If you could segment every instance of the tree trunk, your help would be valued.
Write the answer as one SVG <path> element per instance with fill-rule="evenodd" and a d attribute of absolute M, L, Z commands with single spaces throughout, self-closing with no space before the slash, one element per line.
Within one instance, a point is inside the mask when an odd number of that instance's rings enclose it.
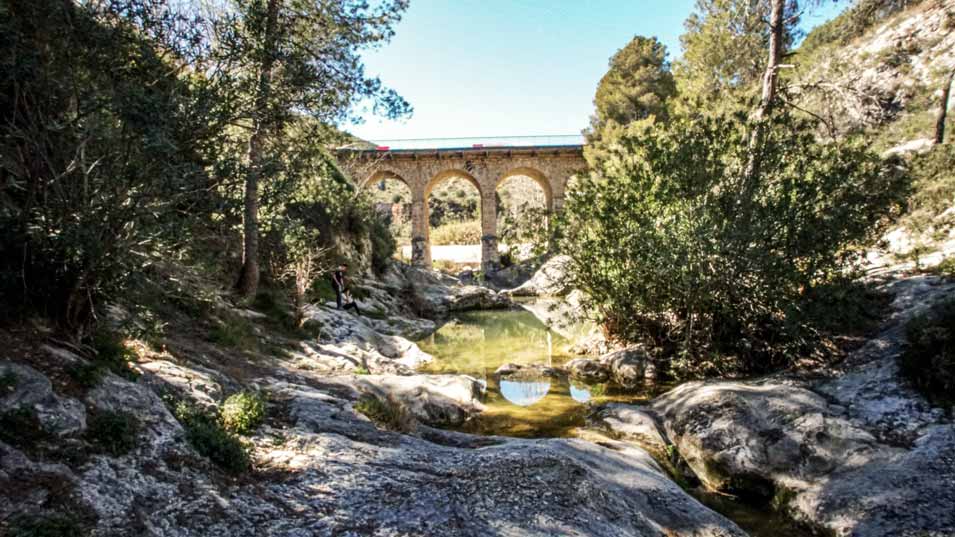
<path fill-rule="evenodd" d="M 747 190 L 754 185 L 756 176 L 759 174 L 760 162 L 759 154 L 762 147 L 766 129 L 765 120 L 769 117 L 776 97 L 779 65 L 782 56 L 784 24 L 784 16 L 785 0 L 773 0 L 771 13 L 769 51 L 766 70 L 763 76 L 761 100 L 759 106 L 751 118 L 753 125 L 749 146 L 749 155 L 745 175 Z M 750 196 L 753 192 L 747 192 Z"/>
<path fill-rule="evenodd" d="M 243 221 L 243 264 L 236 287 L 243 298 L 252 298 L 256 294 L 260 276 L 259 259 L 258 229 L 259 183 L 263 161 L 263 147 L 269 127 L 269 113 L 268 109 L 272 86 L 272 74 L 274 63 L 278 13 L 280 0 L 269 0 L 267 7 L 267 18 L 262 56 L 259 63 L 259 77 L 253 113 L 253 131 L 249 141 L 248 157 L 249 168 L 246 176 Z"/>
<path fill-rule="evenodd" d="M 939 104 L 939 108 L 937 116 L 935 132 L 935 144 L 943 144 L 945 135 L 945 124 L 947 117 L 947 113 L 948 105 L 952 83 L 955 78 L 955 70 L 953 70 L 945 80 L 942 90 L 942 95 Z"/>

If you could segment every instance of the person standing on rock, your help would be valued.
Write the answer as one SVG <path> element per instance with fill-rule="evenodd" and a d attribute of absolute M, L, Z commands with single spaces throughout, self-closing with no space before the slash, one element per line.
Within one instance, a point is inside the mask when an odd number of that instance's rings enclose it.
<path fill-rule="evenodd" d="M 360 311 L 356 303 L 352 298 L 348 290 L 346 274 L 348 266 L 342 262 L 332 276 L 332 282 L 333 288 L 336 294 L 336 298 L 337 308 L 346 310 L 350 309 L 354 309 L 357 315 L 361 315 Z"/>

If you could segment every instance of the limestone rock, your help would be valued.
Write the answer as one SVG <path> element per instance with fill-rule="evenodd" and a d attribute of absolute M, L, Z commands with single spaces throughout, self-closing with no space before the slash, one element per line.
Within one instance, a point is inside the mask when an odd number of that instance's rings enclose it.
<path fill-rule="evenodd" d="M 610 378 L 610 372 L 607 365 L 595 360 L 582 358 L 578 358 L 567 362 L 564 366 L 570 377 L 585 383 L 589 384 L 607 382 Z"/>
<path fill-rule="evenodd" d="M 949 295 L 955 288 L 936 279 L 917 276 L 899 280 L 890 286 L 896 294 L 892 310 L 879 335 L 847 357 L 845 370 L 830 378 L 813 381 L 777 376 L 750 382 L 696 382 L 684 384 L 653 401 L 652 410 L 659 415 L 669 439 L 704 483 L 713 488 L 783 498 L 789 513 L 824 532 L 855 537 L 877 537 L 955 534 L 955 487 L 955 424 L 904 384 L 895 362 L 904 342 L 904 322 L 936 300 Z"/>
<path fill-rule="evenodd" d="M 513 296 L 564 296 L 571 290 L 566 285 L 567 271 L 571 260 L 569 256 L 563 255 L 558 255 L 545 262 L 528 281 L 507 292 Z"/>
<path fill-rule="evenodd" d="M 667 442 L 661 432 L 656 419 L 648 410 L 637 406 L 618 403 L 611 403 L 599 407 L 588 419 L 590 425 L 605 430 L 620 439 L 634 442 L 649 451 L 661 455 L 666 453 Z"/>
<path fill-rule="evenodd" d="M 609 368 L 611 378 L 619 385 L 628 388 L 634 388 L 655 380 L 655 368 L 650 358 L 641 346 L 632 346 L 603 355 L 599 358 L 599 362 L 605 365 Z"/>
<path fill-rule="evenodd" d="M 23 407 L 31 408 L 36 414 L 38 420 L 46 431 L 63 436 L 83 431 L 86 427 L 86 412 L 82 404 L 74 399 L 60 396 L 54 393 L 49 379 L 43 374 L 29 366 L 10 362 L 0 362 L 0 376 L 12 375 L 13 381 L 12 390 L 0 394 L 0 413 Z"/>

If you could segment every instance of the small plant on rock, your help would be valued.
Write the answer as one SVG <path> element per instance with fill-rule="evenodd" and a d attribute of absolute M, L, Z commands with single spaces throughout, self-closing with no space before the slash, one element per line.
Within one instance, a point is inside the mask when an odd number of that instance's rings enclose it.
<path fill-rule="evenodd" d="M 179 401 L 174 408 L 174 414 L 186 430 L 187 439 L 196 451 L 207 457 L 214 463 L 231 474 L 241 474 L 251 469 L 251 461 L 248 449 L 237 436 L 224 428 L 216 416 L 184 401 Z"/>
<path fill-rule="evenodd" d="M 228 397 L 222 405 L 220 413 L 223 427 L 231 432 L 244 435 L 252 432 L 264 421 L 266 408 L 265 400 L 260 394 L 252 392 L 240 392 Z"/>
<path fill-rule="evenodd" d="M 139 421 L 130 413 L 118 411 L 100 411 L 93 414 L 90 418 L 86 435 L 87 440 L 102 451 L 116 457 L 126 454 L 136 446 L 140 425 Z"/>
<path fill-rule="evenodd" d="M 915 318 L 906 327 L 908 347 L 901 357 L 902 372 L 909 378 L 916 388 L 935 404 L 952 407 L 955 403 L 955 300 L 949 300 L 934 308 L 931 312 Z"/>
<path fill-rule="evenodd" d="M 5 534 L 11 537 L 78 537 L 90 533 L 78 521 L 73 518 L 61 515 L 52 515 L 47 517 L 31 516 L 18 516 L 12 520 Z"/>
<path fill-rule="evenodd" d="M 366 394 L 359 399 L 354 405 L 354 409 L 367 417 L 380 426 L 393 431 L 408 431 L 414 429 L 414 419 L 398 401 L 390 397 L 385 400 Z"/>
<path fill-rule="evenodd" d="M 44 429 L 34 409 L 28 406 L 21 406 L 0 414 L 0 440 L 15 447 L 22 449 L 31 448 L 49 437 L 49 433 Z"/>

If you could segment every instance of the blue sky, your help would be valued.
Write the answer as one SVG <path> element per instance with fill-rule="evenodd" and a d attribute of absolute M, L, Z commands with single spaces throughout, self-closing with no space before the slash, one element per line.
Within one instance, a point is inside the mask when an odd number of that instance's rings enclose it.
<path fill-rule="evenodd" d="M 695 0 L 413 0 L 390 43 L 364 55 L 368 74 L 379 77 L 409 101 L 416 110 L 410 120 L 394 122 L 368 116 L 364 124 L 347 127 L 352 133 L 369 140 L 422 138 L 550 135 L 578 134 L 587 124 L 597 83 L 606 70 L 610 56 L 635 35 L 654 35 L 667 45 L 671 60 L 679 56 L 679 35 Z M 803 26 L 808 29 L 835 15 L 845 4 L 828 2 L 803 20 Z"/>

